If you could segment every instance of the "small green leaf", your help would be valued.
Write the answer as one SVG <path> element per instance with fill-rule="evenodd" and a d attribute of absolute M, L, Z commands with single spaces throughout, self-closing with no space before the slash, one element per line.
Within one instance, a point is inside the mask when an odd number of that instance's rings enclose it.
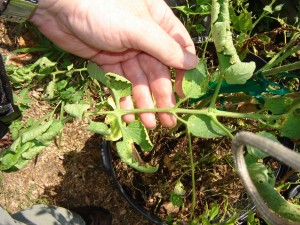
<path fill-rule="evenodd" d="M 188 129 L 194 136 L 198 137 L 207 138 L 214 138 L 221 137 L 226 135 L 226 133 L 215 124 L 209 116 L 203 115 L 191 115 L 188 120 L 187 127 L 188 125 Z"/>
<path fill-rule="evenodd" d="M 180 182 L 182 181 L 178 180 L 175 185 L 174 189 L 174 193 L 177 195 L 181 196 L 185 195 L 186 191 L 184 188 L 184 185 Z"/>
<path fill-rule="evenodd" d="M 49 100 L 53 99 L 54 98 L 55 86 L 55 81 L 50 81 L 46 88 L 45 98 Z"/>
<path fill-rule="evenodd" d="M 213 205 L 210 211 L 209 220 L 210 221 L 211 221 L 218 215 L 219 211 L 218 204 L 217 203 L 213 203 Z"/>
<path fill-rule="evenodd" d="M 284 113 L 289 109 L 293 102 L 293 100 L 292 98 L 282 97 L 278 97 L 274 98 L 270 98 L 266 99 L 264 106 L 264 109 L 269 110 L 274 114 L 280 114 Z"/>
<path fill-rule="evenodd" d="M 74 117 L 79 118 L 77 119 L 82 119 L 84 112 L 88 110 L 90 107 L 90 105 L 86 104 L 67 104 L 66 106 L 65 104 L 64 110 L 69 114 Z"/>
<path fill-rule="evenodd" d="M 237 62 L 226 69 L 224 72 L 225 79 L 228 84 L 242 84 L 246 83 L 247 80 L 251 78 L 255 70 L 256 66 L 255 62 Z"/>
<path fill-rule="evenodd" d="M 105 119 L 105 123 L 108 124 L 110 124 L 110 133 L 105 138 L 106 140 L 115 141 L 119 140 L 122 136 L 121 128 L 120 127 L 118 122 L 118 118 L 116 116 L 112 115 L 107 115 Z"/>
<path fill-rule="evenodd" d="M 94 122 L 92 120 L 87 128 L 87 130 L 88 130 L 101 135 L 109 135 L 110 133 L 110 131 L 108 127 L 105 123 L 98 122 Z"/>
<path fill-rule="evenodd" d="M 95 63 L 89 62 L 87 66 L 87 71 L 91 77 L 97 80 L 106 85 L 108 85 L 108 82 L 105 77 L 105 72 Z"/>
<path fill-rule="evenodd" d="M 184 78 L 183 77 L 182 87 L 184 95 L 189 98 L 197 98 L 206 93 L 208 88 L 208 75 L 207 71 L 206 62 L 204 61 L 200 61 L 197 66 L 196 68 L 186 71 Z"/>
<path fill-rule="evenodd" d="M 183 200 L 181 195 L 178 195 L 173 192 L 171 192 L 170 195 L 170 200 L 173 205 L 178 206 L 182 206 L 183 204 Z"/>

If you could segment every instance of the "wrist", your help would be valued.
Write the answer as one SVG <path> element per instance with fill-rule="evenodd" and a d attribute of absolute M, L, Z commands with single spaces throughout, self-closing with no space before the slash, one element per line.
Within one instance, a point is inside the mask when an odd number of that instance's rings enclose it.
<path fill-rule="evenodd" d="M 0 0 L 0 5 L 1 3 L 0 10 L 1 8 L 0 17 L 2 18 L 11 21 L 20 23 L 25 21 L 30 18 L 30 17 L 34 11 L 37 6 L 37 4 L 38 0 Z"/>

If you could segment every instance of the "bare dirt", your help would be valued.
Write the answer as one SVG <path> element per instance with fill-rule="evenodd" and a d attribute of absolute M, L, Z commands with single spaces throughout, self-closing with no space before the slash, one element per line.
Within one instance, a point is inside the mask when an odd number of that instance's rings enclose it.
<path fill-rule="evenodd" d="M 31 206 L 39 203 L 52 204 L 68 208 L 91 205 L 96 206 L 101 206 L 109 210 L 113 217 L 113 224 L 118 225 L 124 224 L 141 225 L 151 224 L 131 207 L 121 195 L 116 188 L 110 174 L 103 169 L 102 163 L 100 157 L 100 137 L 85 130 L 86 123 L 75 121 L 67 124 L 64 128 L 61 143 L 58 139 L 48 147 L 25 167 L 20 171 L 12 173 L 8 173 L 0 172 L 0 204 L 11 213 Z M 22 55 L 15 56 L 11 51 L 17 48 L 30 45 L 31 36 L 27 33 L 18 34 L 21 25 L 0 21 L 0 51 L 7 59 L 6 63 L 13 61 L 21 64 L 26 62 L 31 59 L 30 55 Z M 46 102 L 35 100 L 31 104 L 31 108 L 23 117 L 24 122 L 29 118 L 38 119 L 45 115 L 51 107 Z M 0 145 L 0 149 L 6 147 L 10 144 L 10 138 L 8 135 L 5 140 L 1 140 Z M 31 95 L 34 96 L 36 90 L 32 90 Z"/>

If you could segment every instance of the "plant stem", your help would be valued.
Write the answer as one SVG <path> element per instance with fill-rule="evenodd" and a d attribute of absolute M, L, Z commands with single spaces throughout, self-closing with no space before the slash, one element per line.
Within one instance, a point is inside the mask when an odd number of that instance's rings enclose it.
<path fill-rule="evenodd" d="M 284 52 L 300 37 L 300 33 L 296 33 L 291 39 L 289 43 L 287 44 L 274 56 L 273 57 L 266 65 L 262 67 L 259 71 L 262 71 L 270 69 L 280 62 L 278 58 Z M 291 50 L 293 51 L 295 51 L 292 49 L 286 53 L 280 57 L 281 59 L 282 60 L 291 55 L 293 52 L 290 55 L 289 53 Z M 284 55 L 284 58 L 283 57 Z"/>
<path fill-rule="evenodd" d="M 217 86 L 215 90 L 209 106 L 209 109 L 215 108 L 216 101 L 218 97 L 219 92 L 222 84 L 223 76 L 222 74 L 219 74 L 218 80 L 217 82 Z"/>
<path fill-rule="evenodd" d="M 260 19 L 262 19 L 269 13 L 267 11 L 263 10 L 263 11 L 258 19 L 253 23 L 251 31 L 250 30 L 249 35 L 250 37 L 251 33 L 256 25 L 262 20 Z M 276 1 L 277 0 L 272 0 L 273 1 L 269 4 L 270 8 Z"/>
<path fill-rule="evenodd" d="M 196 193 L 195 176 L 195 166 L 193 158 L 193 151 L 191 138 L 191 134 L 188 129 L 188 127 L 186 127 L 188 139 L 188 144 L 190 160 L 191 168 L 192 187 L 192 204 L 190 218 L 192 220 L 194 216 L 194 211 L 196 204 Z"/>
<path fill-rule="evenodd" d="M 225 127 L 224 126 L 223 124 L 219 122 L 216 116 L 212 116 L 210 117 L 217 126 L 224 131 L 227 135 L 228 136 L 232 139 L 234 138 L 234 137 L 229 130 Z"/>
<path fill-rule="evenodd" d="M 262 70 L 262 74 L 265 76 L 268 76 L 280 73 L 281 72 L 291 71 L 295 70 L 300 69 L 300 61 L 286 65 L 282 66 L 267 70 L 263 71 Z"/>
<path fill-rule="evenodd" d="M 87 71 L 87 68 L 81 68 L 79 69 L 64 70 L 61 70 L 50 73 L 55 76 L 56 75 L 65 73 L 70 72 L 70 73 L 79 72 Z"/>
<path fill-rule="evenodd" d="M 187 114 L 202 115 L 206 115 L 211 117 L 213 113 L 216 117 L 241 118 L 247 119 L 246 118 L 250 119 L 263 120 L 275 120 L 289 117 L 288 113 L 277 115 L 262 114 L 254 113 L 256 114 L 243 113 L 231 112 L 214 109 L 210 108 L 196 110 L 198 109 L 170 108 L 152 108 L 150 109 L 134 109 L 128 110 L 116 109 L 112 111 L 98 111 L 91 113 L 86 113 L 87 116 L 100 114 L 103 115 L 109 115 L 122 116 L 128 114 L 134 114 L 150 112 L 156 113 L 163 112 L 167 112 L 172 114 L 179 118 L 176 114 Z M 185 123 L 184 119 L 182 122 Z"/>

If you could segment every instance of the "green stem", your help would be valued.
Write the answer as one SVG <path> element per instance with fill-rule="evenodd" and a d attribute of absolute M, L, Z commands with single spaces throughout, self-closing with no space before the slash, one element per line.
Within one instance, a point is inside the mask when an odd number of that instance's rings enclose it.
<path fill-rule="evenodd" d="M 223 124 L 219 122 L 216 116 L 212 116 L 210 117 L 217 126 L 224 131 L 227 135 L 228 136 L 232 139 L 234 138 L 234 137 L 229 130 L 225 127 L 224 126 Z"/>
<path fill-rule="evenodd" d="M 282 66 L 267 70 L 262 71 L 262 73 L 264 76 L 268 76 L 280 73 L 281 72 L 291 71 L 295 70 L 300 69 L 300 61 L 286 65 Z"/>
<path fill-rule="evenodd" d="M 261 14 L 259 18 L 254 22 L 252 26 L 252 29 L 249 33 L 249 35 L 250 37 L 251 33 L 256 25 L 268 14 L 268 12 L 264 10 Z M 276 1 L 277 0 L 272 0 L 273 1 L 269 4 L 270 8 Z"/>
<path fill-rule="evenodd" d="M 212 98 L 210 104 L 209 108 L 211 108 L 209 109 L 215 108 L 216 101 L 218 97 L 219 92 L 222 84 L 223 76 L 224 75 L 220 74 L 219 75 L 217 83 L 217 86 L 215 90 Z"/>
<path fill-rule="evenodd" d="M 56 75 L 65 73 L 70 72 L 70 73 L 79 72 L 87 71 L 87 68 L 82 68 L 78 69 L 66 70 L 61 70 L 50 73 L 55 76 Z"/>
<path fill-rule="evenodd" d="M 192 204 L 190 218 L 192 220 L 194 216 L 194 211 L 196 204 L 196 190 L 195 173 L 195 166 L 193 158 L 193 151 L 192 147 L 191 134 L 188 129 L 188 127 L 186 127 L 187 131 L 188 141 L 189 152 L 191 168 L 192 187 Z"/>
<path fill-rule="evenodd" d="M 282 53 L 283 54 L 294 42 L 296 42 L 299 37 L 300 37 L 300 33 L 296 33 L 291 39 L 289 43 L 287 44 L 274 56 L 272 58 L 266 65 L 259 70 L 260 71 L 262 71 L 270 69 L 273 67 L 279 62 L 278 59 Z M 285 55 L 289 56 L 289 51 L 284 54 Z"/>
<path fill-rule="evenodd" d="M 288 117 L 288 113 L 283 114 L 279 115 L 259 114 L 240 113 L 223 111 L 215 109 L 202 109 L 196 110 L 198 109 L 171 108 L 152 108 L 150 109 L 135 109 L 127 110 L 117 109 L 113 111 L 103 111 L 90 113 L 86 113 L 87 116 L 94 115 L 98 115 L 100 114 L 105 115 L 109 115 L 122 116 L 128 114 L 135 114 L 151 112 L 157 113 L 164 112 L 172 113 L 173 115 L 178 114 L 183 114 L 206 115 L 210 116 L 213 114 L 218 117 L 241 118 L 256 119 L 256 120 L 260 119 L 265 120 L 275 120 L 284 118 Z"/>

